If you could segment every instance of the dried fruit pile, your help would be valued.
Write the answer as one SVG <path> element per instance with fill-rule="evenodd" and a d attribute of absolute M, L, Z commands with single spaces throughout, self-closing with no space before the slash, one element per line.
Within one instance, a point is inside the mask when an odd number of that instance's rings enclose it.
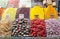
<path fill-rule="evenodd" d="M 30 21 L 30 36 L 34 36 L 35 38 L 37 36 L 46 37 L 46 30 L 44 22 L 44 20 L 36 19 L 34 19 Z"/>
<path fill-rule="evenodd" d="M 12 32 L 12 36 L 17 36 L 15 37 L 19 36 L 17 37 L 22 36 L 28 36 L 29 34 L 29 20 L 27 19 L 16 19 L 13 24 Z"/>
<path fill-rule="evenodd" d="M 48 19 L 50 20 L 45 20 L 47 33 L 47 36 L 56 37 L 56 36 L 60 36 L 60 22 L 58 20 L 54 19 Z"/>

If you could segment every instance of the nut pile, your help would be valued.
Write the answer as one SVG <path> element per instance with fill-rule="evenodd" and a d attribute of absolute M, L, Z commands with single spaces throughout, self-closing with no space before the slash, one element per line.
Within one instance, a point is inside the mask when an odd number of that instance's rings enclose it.
<path fill-rule="evenodd" d="M 30 21 L 30 36 L 37 37 L 37 36 L 46 37 L 46 28 L 45 27 L 44 20 L 36 19 L 34 19 Z"/>
<path fill-rule="evenodd" d="M 13 24 L 12 31 L 12 35 L 10 36 L 17 36 L 15 37 L 24 36 L 29 36 L 29 19 L 24 19 L 26 18 L 22 19 L 16 19 Z"/>

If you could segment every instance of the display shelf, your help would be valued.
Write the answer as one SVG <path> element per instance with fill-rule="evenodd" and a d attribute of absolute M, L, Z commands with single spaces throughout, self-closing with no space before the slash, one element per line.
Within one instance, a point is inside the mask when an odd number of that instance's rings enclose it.
<path fill-rule="evenodd" d="M 60 37 L 0 37 L 0 39 L 60 39 Z"/>

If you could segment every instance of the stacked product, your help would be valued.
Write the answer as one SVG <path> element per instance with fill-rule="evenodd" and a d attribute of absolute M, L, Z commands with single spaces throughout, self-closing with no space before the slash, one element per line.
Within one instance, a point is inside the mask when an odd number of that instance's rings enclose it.
<path fill-rule="evenodd" d="M 22 36 L 29 36 L 29 19 L 23 18 L 25 19 L 16 19 L 13 24 L 12 32 L 12 36 L 19 36 L 17 37 Z"/>
<path fill-rule="evenodd" d="M 44 8 L 40 7 L 39 5 L 36 5 L 30 8 L 30 20 L 34 19 L 34 15 L 39 15 L 39 19 L 44 19 Z"/>
<path fill-rule="evenodd" d="M 38 15 L 35 15 L 35 19 L 31 20 L 30 23 L 30 36 L 31 36 L 38 37 L 36 36 L 46 37 L 46 30 L 44 22 L 44 20 L 40 20 L 38 17 Z"/>
<path fill-rule="evenodd" d="M 50 19 L 46 20 L 45 21 L 46 25 L 47 35 L 48 37 L 52 36 L 50 37 L 55 37 L 60 36 L 60 22 L 56 19 L 53 18 L 53 15 L 51 15 Z"/>
<path fill-rule="evenodd" d="M 12 36 L 29 36 L 29 8 L 26 8 L 22 7 L 24 8 L 19 8 L 17 11 L 16 15 L 16 19 L 13 24 L 12 32 Z"/>
<path fill-rule="evenodd" d="M 4 37 L 7 36 L 11 36 L 11 29 L 13 21 L 10 19 L 4 19 L 6 20 L 2 20 L 0 23 L 0 36 Z"/>
<path fill-rule="evenodd" d="M 51 5 L 50 5 L 44 10 L 45 18 L 45 19 L 49 19 L 51 14 L 53 14 L 55 19 L 58 19 L 58 13 L 55 8 Z"/>
<path fill-rule="evenodd" d="M 16 12 L 17 8 L 7 8 L 3 13 L 1 18 L 3 18 L 0 20 L 11 19 L 14 21 L 15 20 Z"/>

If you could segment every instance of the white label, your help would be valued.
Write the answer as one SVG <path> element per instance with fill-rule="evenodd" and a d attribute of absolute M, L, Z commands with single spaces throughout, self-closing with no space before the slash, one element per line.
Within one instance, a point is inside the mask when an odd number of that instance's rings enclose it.
<path fill-rule="evenodd" d="M 19 14 L 19 18 L 21 19 L 24 18 L 24 14 Z"/>
<path fill-rule="evenodd" d="M 8 14 L 6 14 L 6 19 L 10 18 L 10 15 Z"/>

